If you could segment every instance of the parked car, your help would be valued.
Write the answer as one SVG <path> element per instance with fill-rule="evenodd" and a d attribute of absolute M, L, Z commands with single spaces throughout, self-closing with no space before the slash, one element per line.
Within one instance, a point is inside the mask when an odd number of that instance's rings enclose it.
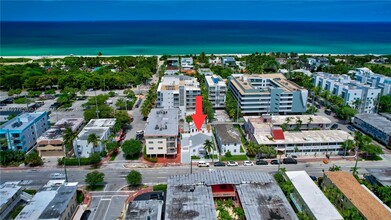
<path fill-rule="evenodd" d="M 199 161 L 197 166 L 200 167 L 209 167 L 209 163 L 204 161 Z"/>
<path fill-rule="evenodd" d="M 227 166 L 238 166 L 238 163 L 234 161 L 228 161 L 227 164 Z"/>
<path fill-rule="evenodd" d="M 357 131 L 356 130 L 353 126 L 349 125 L 348 124 L 347 129 L 348 129 L 353 132 Z"/>
<path fill-rule="evenodd" d="M 291 158 L 297 158 L 297 155 L 293 154 L 289 156 L 293 157 Z"/>
<path fill-rule="evenodd" d="M 289 157 L 288 158 L 284 158 L 283 161 L 284 164 L 297 164 L 297 160 Z"/>
<path fill-rule="evenodd" d="M 271 160 L 271 164 L 273 165 L 277 165 L 281 163 L 280 162 L 279 160 Z"/>
<path fill-rule="evenodd" d="M 332 130 L 334 130 L 338 129 L 338 124 L 333 124 L 331 127 Z"/>
<path fill-rule="evenodd" d="M 89 217 L 91 213 L 91 210 L 88 210 L 84 211 L 80 219 L 81 220 L 88 220 Z"/>
<path fill-rule="evenodd" d="M 51 175 L 50 173 L 50 178 L 53 179 L 64 179 L 65 178 L 65 174 L 61 173 L 52 173 Z"/>
<path fill-rule="evenodd" d="M 310 176 L 310 177 L 313 181 L 317 181 L 317 177 L 313 176 Z"/>
<path fill-rule="evenodd" d="M 245 166 L 253 166 L 254 165 L 253 162 L 249 161 L 244 161 L 243 164 Z"/>
<path fill-rule="evenodd" d="M 331 115 L 331 111 L 332 112 L 330 109 L 326 109 L 325 112 L 325 114 L 330 115 Z"/>
<path fill-rule="evenodd" d="M 256 163 L 256 165 L 268 165 L 268 162 L 264 160 L 257 160 Z"/>
<path fill-rule="evenodd" d="M 214 165 L 215 167 L 220 166 L 225 166 L 227 165 L 223 162 L 219 161 L 215 162 L 214 161 Z"/>

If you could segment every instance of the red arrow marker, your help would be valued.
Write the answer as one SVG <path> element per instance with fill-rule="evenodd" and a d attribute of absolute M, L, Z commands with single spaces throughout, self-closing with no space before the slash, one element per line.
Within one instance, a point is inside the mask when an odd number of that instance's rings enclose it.
<path fill-rule="evenodd" d="M 201 128 L 203 123 L 204 123 L 206 116 L 207 115 L 202 114 L 202 96 L 196 96 L 196 109 L 195 114 L 192 115 L 192 118 L 195 124 L 198 131 L 200 131 Z"/>

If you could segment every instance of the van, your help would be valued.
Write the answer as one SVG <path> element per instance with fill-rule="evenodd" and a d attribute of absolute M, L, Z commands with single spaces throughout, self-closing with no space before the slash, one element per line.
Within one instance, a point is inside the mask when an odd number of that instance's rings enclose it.
<path fill-rule="evenodd" d="M 204 161 L 199 161 L 197 166 L 200 167 L 209 167 L 209 163 Z"/>

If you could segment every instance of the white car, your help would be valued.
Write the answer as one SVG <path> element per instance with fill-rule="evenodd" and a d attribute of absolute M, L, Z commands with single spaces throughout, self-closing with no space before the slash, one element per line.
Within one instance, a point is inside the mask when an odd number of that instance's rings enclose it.
<path fill-rule="evenodd" d="M 65 179 L 65 174 L 61 173 L 52 173 L 50 176 L 51 179 Z"/>
<path fill-rule="evenodd" d="M 199 161 L 197 166 L 200 167 L 209 167 L 209 163 L 204 161 Z"/>
<path fill-rule="evenodd" d="M 238 166 L 238 163 L 234 161 L 228 161 L 227 164 L 227 166 Z"/>
<path fill-rule="evenodd" d="M 243 164 L 245 166 L 253 166 L 254 165 L 253 162 L 249 161 L 244 161 Z"/>

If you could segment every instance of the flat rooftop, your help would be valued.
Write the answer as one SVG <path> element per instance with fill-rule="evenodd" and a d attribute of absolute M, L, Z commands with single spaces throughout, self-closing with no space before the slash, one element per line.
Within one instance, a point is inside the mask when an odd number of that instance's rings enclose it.
<path fill-rule="evenodd" d="M 1 207 L 7 203 L 21 188 L 21 186 L 17 185 L 20 183 L 18 182 L 6 182 L 1 185 L 0 186 L 0 207 Z"/>
<path fill-rule="evenodd" d="M 206 81 L 209 86 L 217 86 L 215 85 L 222 86 L 226 86 L 226 80 L 222 79 L 220 76 L 214 75 L 212 76 L 206 75 L 205 78 Z"/>
<path fill-rule="evenodd" d="M 105 119 L 91 119 L 87 125 L 83 128 L 100 127 L 107 127 L 111 128 L 115 125 L 116 119 L 114 118 L 109 118 Z"/>
<path fill-rule="evenodd" d="M 290 124 L 296 124 L 296 120 L 300 119 L 302 122 L 302 124 L 330 124 L 332 123 L 331 120 L 326 117 L 322 116 L 312 115 L 291 115 L 287 116 L 279 115 L 274 115 L 272 116 L 271 117 L 271 121 L 273 124 L 280 125 L 285 123 Z M 289 123 L 287 123 L 287 118 L 289 118 Z M 312 118 L 312 122 L 311 120 Z"/>
<path fill-rule="evenodd" d="M 213 141 L 212 135 L 210 134 L 198 133 L 196 134 L 182 134 L 182 137 L 181 146 L 189 146 L 189 150 L 190 149 L 195 146 L 203 145 L 206 139 L 207 140 Z M 190 147 L 189 145 L 191 140 L 192 144 Z"/>
<path fill-rule="evenodd" d="M 45 113 L 47 112 L 36 112 L 32 113 L 24 113 L 12 119 L 0 126 L 0 130 L 23 130 L 30 126 L 31 125 L 40 117 L 47 114 Z"/>
<path fill-rule="evenodd" d="M 64 118 L 55 123 L 55 125 L 51 127 L 61 128 L 59 129 L 65 130 L 65 128 L 70 128 L 73 132 L 77 131 L 84 121 L 84 119 L 82 118 Z"/>
<path fill-rule="evenodd" d="M 147 220 L 145 219 L 154 220 L 161 220 L 163 204 L 164 202 L 161 200 L 142 200 L 140 201 L 133 201 L 129 203 L 128 208 L 126 214 L 125 220 Z"/>
<path fill-rule="evenodd" d="M 94 134 L 101 139 L 103 138 L 103 137 L 110 128 L 108 127 L 95 127 L 91 128 L 84 128 L 78 135 L 78 140 L 87 140 L 90 134 Z"/>
<path fill-rule="evenodd" d="M 37 143 L 40 145 L 53 143 L 51 144 L 62 144 L 63 139 L 63 135 L 66 128 L 70 128 L 73 132 L 76 132 L 81 126 L 85 119 L 81 118 L 64 118 L 59 121 L 53 126 L 39 137 L 37 141 Z"/>
<path fill-rule="evenodd" d="M 380 130 L 385 133 L 389 135 L 391 135 L 391 121 L 385 117 L 378 114 L 372 114 L 366 113 L 364 114 L 357 114 L 355 117 Z"/>
<path fill-rule="evenodd" d="M 295 214 L 278 185 L 270 174 L 259 172 L 247 172 L 223 170 L 218 170 L 214 171 L 208 171 L 191 174 L 186 174 L 170 176 L 167 181 L 168 186 L 167 191 L 165 220 L 178 219 L 190 219 L 195 220 L 208 219 L 216 219 L 216 210 L 213 198 L 212 185 L 227 184 L 232 184 L 236 190 L 245 213 L 246 219 L 250 220 L 275 219 L 297 219 Z"/>
<path fill-rule="evenodd" d="M 234 143 L 241 144 L 241 140 L 239 132 L 232 124 L 219 124 L 214 126 L 216 133 L 216 135 L 220 138 L 221 144 L 230 144 Z"/>
<path fill-rule="evenodd" d="M 199 68 L 198 71 L 199 73 L 206 76 L 210 76 L 213 75 L 213 71 L 212 73 L 211 69 L 207 68 Z"/>
<path fill-rule="evenodd" d="M 147 123 L 144 134 L 145 137 L 150 136 L 177 136 L 178 134 L 178 114 L 179 110 L 176 108 L 166 109 L 154 108 L 156 109 L 152 109 L 148 117 Z"/>
<path fill-rule="evenodd" d="M 325 172 L 325 176 L 329 178 L 336 187 L 341 191 L 366 219 L 371 220 L 387 219 L 391 219 L 391 213 L 370 193 L 362 186 L 359 183 L 352 174 L 344 171 L 338 171 L 334 172 Z"/>
<path fill-rule="evenodd" d="M 376 180 L 384 186 L 391 186 L 391 168 L 366 168 L 366 169 L 372 176 L 376 178 Z"/>
<path fill-rule="evenodd" d="M 161 81 L 158 86 L 158 91 L 167 90 L 179 90 L 179 86 L 183 86 L 187 89 L 200 90 L 200 86 L 199 83 L 196 78 L 188 76 L 182 75 L 167 75 L 163 77 L 162 77 Z"/>
<path fill-rule="evenodd" d="M 40 191 L 35 194 L 33 198 L 23 209 L 16 218 L 16 220 L 46 219 L 58 219 L 61 213 L 65 210 L 68 205 L 70 200 L 76 192 L 78 182 L 73 182 L 65 183 L 65 180 L 50 180 L 47 184 L 40 189 Z"/>
<path fill-rule="evenodd" d="M 338 220 L 343 220 L 343 218 L 335 207 L 331 203 L 316 184 L 312 180 L 309 176 L 306 171 L 290 171 L 285 173 L 286 175 L 292 183 L 296 190 L 300 195 L 300 196 L 306 204 L 317 220 L 331 220 L 329 219 Z"/>
<path fill-rule="evenodd" d="M 271 133 L 265 133 L 257 132 L 253 135 L 259 144 L 293 144 L 328 143 L 343 142 L 347 140 L 352 140 L 354 139 L 348 132 L 340 130 L 311 130 L 307 131 L 285 131 L 284 133 L 285 139 L 281 140 L 275 140 L 271 139 L 272 135 Z"/>

